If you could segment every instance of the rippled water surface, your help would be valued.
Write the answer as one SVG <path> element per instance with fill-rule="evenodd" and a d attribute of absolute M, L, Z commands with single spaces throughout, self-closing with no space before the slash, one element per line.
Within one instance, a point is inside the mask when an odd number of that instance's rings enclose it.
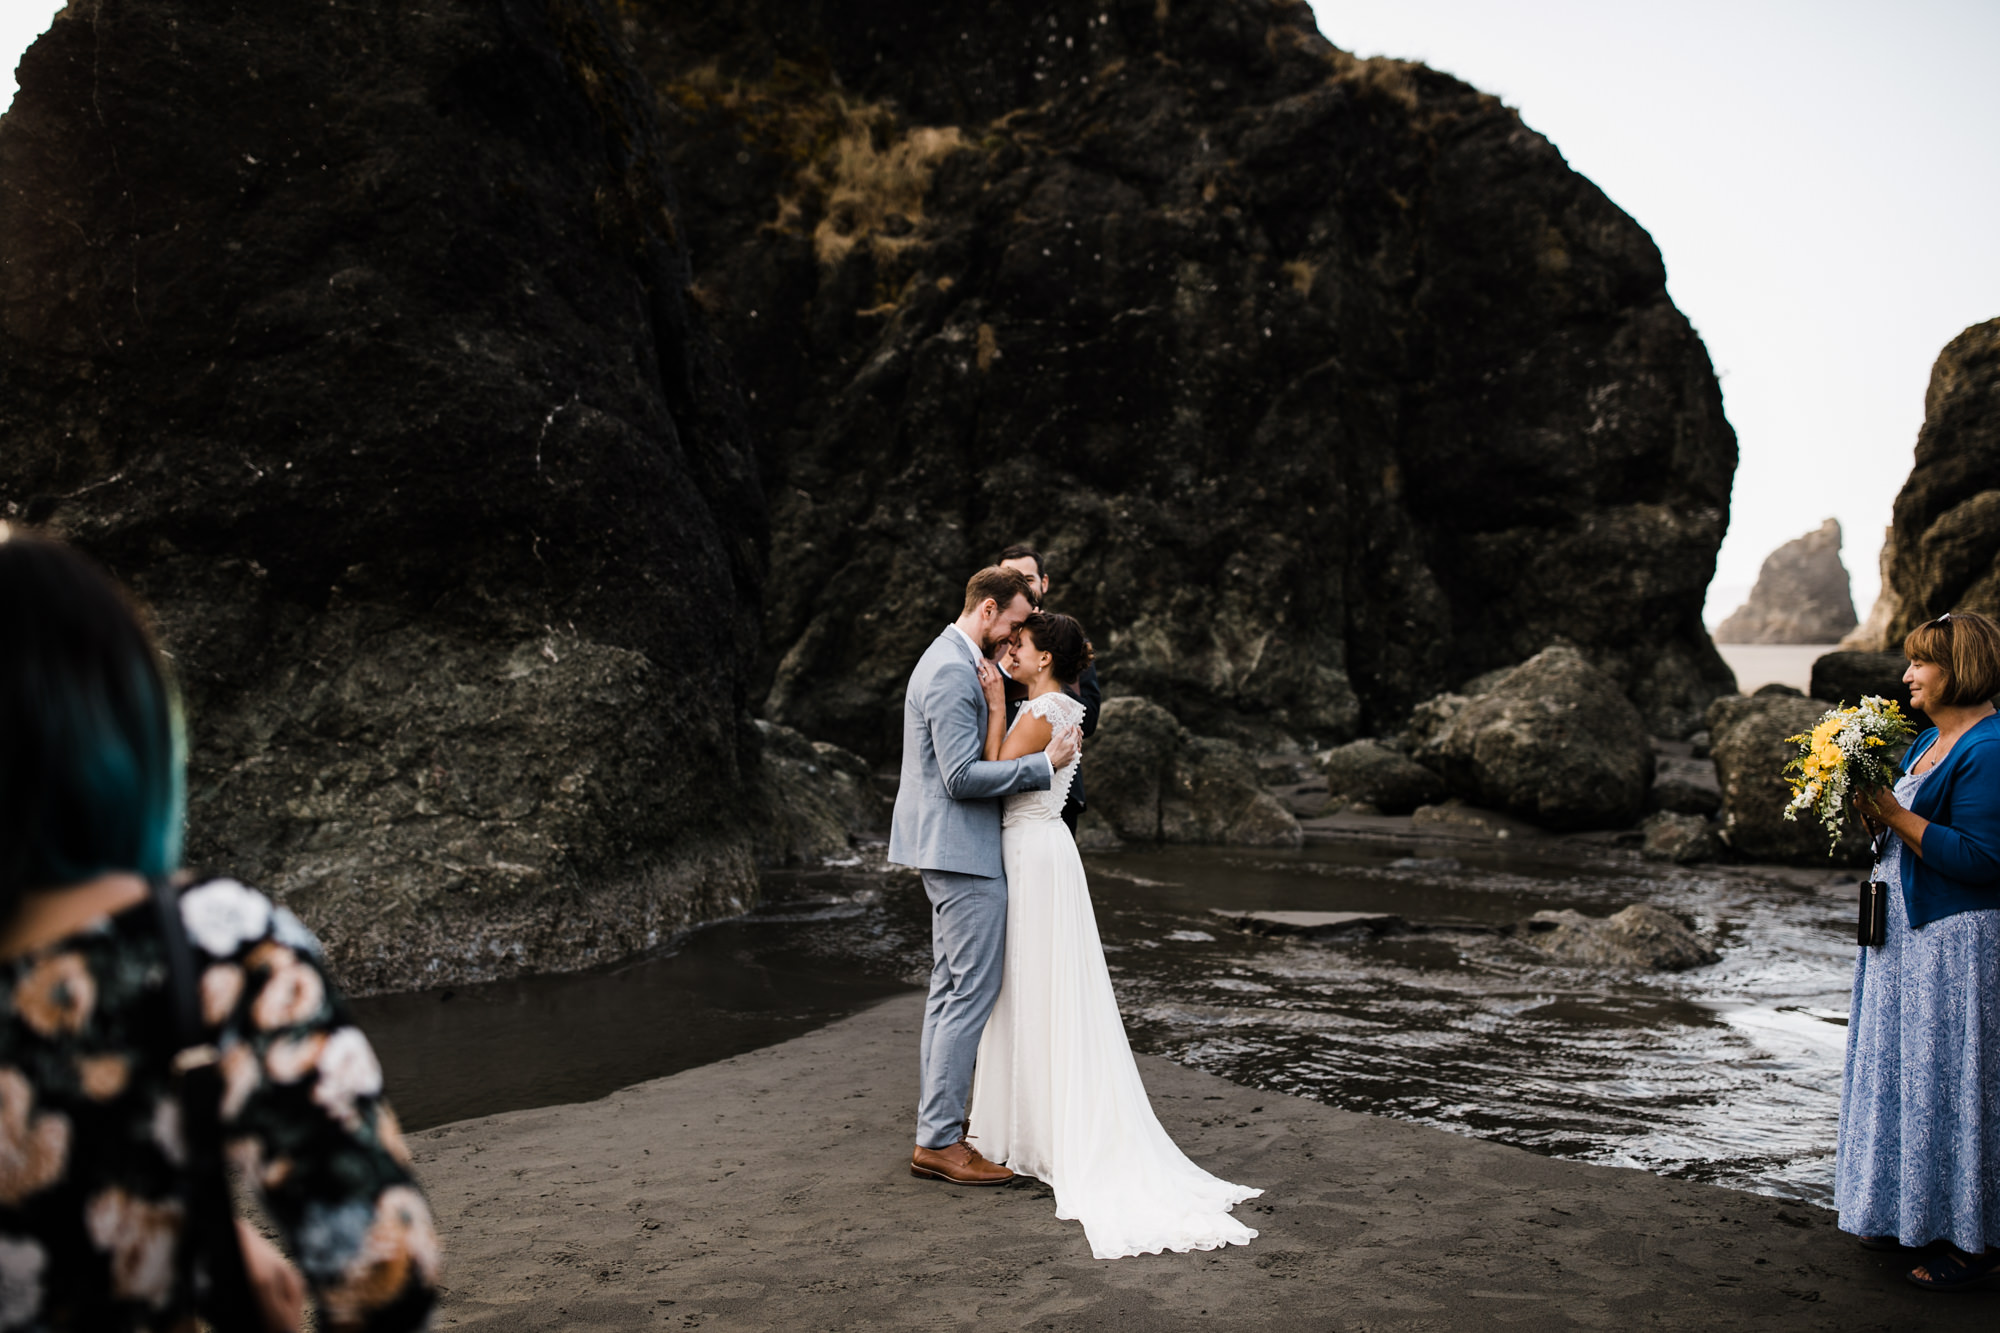
<path fill-rule="evenodd" d="M 1743 872 L 1661 870 L 1604 849 L 1338 842 L 1287 852 L 1192 849 L 1087 856 L 1101 931 L 1134 1046 L 1252 1085 L 1518 1144 L 1538 1151 L 1827 1201 L 1853 948 L 1848 890 L 1786 884 Z M 794 1035 L 918 980 L 929 964 L 928 907 L 915 877 L 853 868 L 772 877 L 767 905 L 752 916 L 692 933 L 672 953 L 611 972 L 364 1002 L 362 1017 L 382 1051 L 394 1096 L 414 1125 L 588 1096 Z M 1682 974 L 1618 974 L 1552 966 L 1523 940 L 1476 929 L 1518 921 L 1545 907 L 1572 907 L 1596 916 L 1642 900 L 1685 915 L 1716 942 L 1722 961 Z M 1317 942 L 1242 934 L 1217 912 L 1259 909 L 1372 910 L 1462 929 Z"/>

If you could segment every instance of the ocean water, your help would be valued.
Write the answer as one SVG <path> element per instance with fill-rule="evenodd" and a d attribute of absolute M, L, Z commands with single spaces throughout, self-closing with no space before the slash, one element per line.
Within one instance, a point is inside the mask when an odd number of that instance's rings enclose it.
<path fill-rule="evenodd" d="M 1853 948 L 1849 888 L 1731 870 L 1648 866 L 1605 846 L 1382 842 L 1319 843 L 1294 852 L 1190 847 L 1086 857 L 1112 975 L 1135 1047 L 1264 1089 L 1511 1143 L 1555 1156 L 1627 1166 L 1818 1202 L 1828 1199 Z M 799 1034 L 885 996 L 913 989 L 929 967 L 928 905 L 914 876 L 856 865 L 771 876 L 759 911 L 690 933 L 670 951 L 612 971 L 366 1000 L 356 1006 L 383 1059 L 392 1098 L 413 1128 L 523 1106 L 575 1101 Z M 1604 915 L 1638 901 L 1681 912 L 1716 943 L 1721 962 L 1680 974 L 1606 972 L 1555 966 L 1523 940 L 1491 930 L 1551 907 Z M 1459 929 L 1314 942 L 1237 932 L 1223 914 L 1261 909 L 1383 911 Z"/>

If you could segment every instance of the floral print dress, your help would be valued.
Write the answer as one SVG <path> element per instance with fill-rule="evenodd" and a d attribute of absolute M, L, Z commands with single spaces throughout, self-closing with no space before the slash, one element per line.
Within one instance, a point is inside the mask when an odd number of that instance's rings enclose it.
<path fill-rule="evenodd" d="M 179 1245 L 189 1190 L 178 1093 L 168 1065 L 176 1047 L 166 956 L 151 903 L 142 903 L 83 931 L 0 965 L 0 1329 L 141 1330 L 192 1326 Z M 204 1030 L 221 1053 L 223 1130 L 232 1162 L 253 1182 L 319 1303 L 322 1329 L 397 1329 L 423 1326 L 434 1298 L 439 1249 L 427 1203 L 417 1187 L 375 1055 L 325 976 L 320 944 L 294 915 L 233 880 L 212 879 L 186 889 L 179 903 L 198 969 Z"/>

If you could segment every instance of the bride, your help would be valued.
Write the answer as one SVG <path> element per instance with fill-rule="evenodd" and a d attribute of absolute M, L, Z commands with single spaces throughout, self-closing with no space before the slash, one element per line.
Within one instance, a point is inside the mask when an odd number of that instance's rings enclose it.
<path fill-rule="evenodd" d="M 968 1126 L 986 1157 L 1052 1185 L 1059 1219 L 1081 1221 L 1095 1258 L 1244 1244 L 1258 1234 L 1228 1214 L 1233 1205 L 1262 1192 L 1215 1178 L 1188 1160 L 1157 1122 L 1130 1050 L 1102 951 L 1081 859 L 1059 812 L 1078 769 L 1076 759 L 1055 774 L 1051 790 L 1007 796 L 1003 808 L 1003 854 L 1008 893 L 1002 988 L 978 1049 Z M 989 729 L 984 758 L 1005 758 L 1045 748 L 1055 728 L 1080 721 L 1084 706 L 1064 692 L 1092 657 L 1081 627 L 1072 617 L 1038 612 L 1024 622 L 1003 664 L 1029 695 L 1003 736 L 1004 684 L 996 671 L 987 682 Z"/>

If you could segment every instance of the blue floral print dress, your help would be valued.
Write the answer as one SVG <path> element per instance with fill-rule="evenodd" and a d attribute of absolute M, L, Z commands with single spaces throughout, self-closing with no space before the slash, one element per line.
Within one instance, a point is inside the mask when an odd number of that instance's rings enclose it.
<path fill-rule="evenodd" d="M 1885 943 L 1857 950 L 1836 1161 L 1836 1204 L 1840 1229 L 1862 1236 L 1893 1236 L 1915 1248 L 1942 1239 L 1973 1255 L 2000 1241 L 2000 909 L 1964 911 L 1911 930 L 1903 898 L 1901 842 L 1891 836 L 1873 874 L 1891 888 Z M 1894 787 L 1897 799 L 1908 808 L 1928 774 L 1907 774 Z"/>
<path fill-rule="evenodd" d="M 192 1327 L 179 1251 L 188 1187 L 179 1100 L 167 1066 L 175 1047 L 166 958 L 150 903 L 140 905 L 60 941 L 0 964 L 0 1330 L 130 1330 Z M 253 1182 L 318 1301 L 321 1329 L 400 1329 L 422 1326 L 433 1303 L 439 1252 L 429 1208 L 415 1181 L 374 1053 L 325 976 L 319 943 L 294 915 L 236 881 L 212 878 L 183 892 L 180 909 L 198 966 L 204 1026 L 221 1055 L 223 1128 L 231 1161 Z"/>

